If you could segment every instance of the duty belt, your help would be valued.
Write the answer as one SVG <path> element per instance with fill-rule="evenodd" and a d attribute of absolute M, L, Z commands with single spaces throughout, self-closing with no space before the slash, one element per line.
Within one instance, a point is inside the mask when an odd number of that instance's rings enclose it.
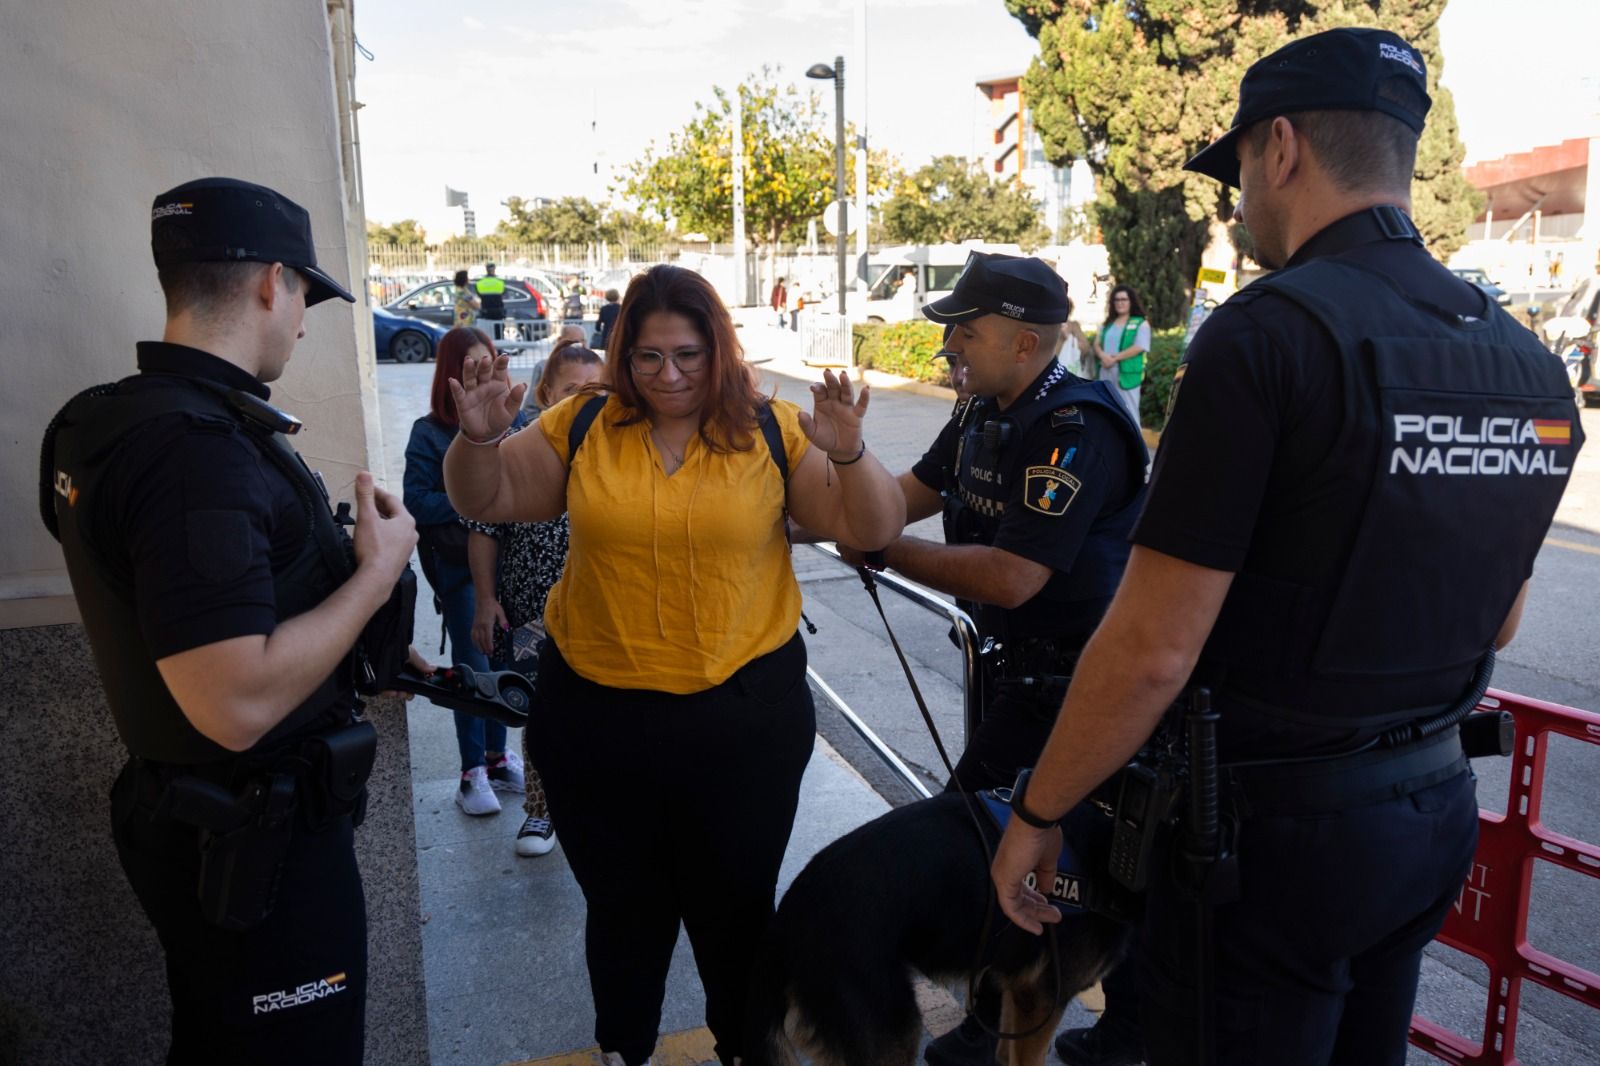
<path fill-rule="evenodd" d="M 1449 779 L 1464 771 L 1468 764 L 1457 729 L 1452 728 L 1438 736 L 1400 748 L 1381 748 L 1318 760 L 1301 760 L 1254 766 L 1223 766 L 1221 776 L 1227 797 L 1242 817 L 1287 816 L 1319 814 L 1355 808 L 1407 795 Z"/>

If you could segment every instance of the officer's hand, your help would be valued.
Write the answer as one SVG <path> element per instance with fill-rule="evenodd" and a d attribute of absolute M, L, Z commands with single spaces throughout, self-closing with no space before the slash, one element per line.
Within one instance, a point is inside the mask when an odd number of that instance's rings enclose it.
<path fill-rule="evenodd" d="M 354 549 L 359 567 L 371 567 L 390 585 L 397 581 L 407 565 L 418 540 L 414 519 L 404 507 L 400 498 L 376 486 L 370 472 L 362 471 L 357 476 L 355 485 L 356 519 L 353 534 Z"/>
<path fill-rule="evenodd" d="M 486 442 L 503 434 L 511 425 L 520 409 L 527 386 L 525 382 L 512 387 L 509 376 L 509 358 L 503 354 L 495 356 L 469 356 L 464 360 L 460 380 L 448 379 L 461 430 L 471 439 Z"/>
<path fill-rule="evenodd" d="M 1025 879 L 1030 872 L 1036 875 L 1036 884 L 1050 884 L 1054 877 L 1057 860 L 1062 848 L 1062 836 L 1059 827 L 1042 830 L 1031 827 L 1014 816 L 1008 824 L 994 859 L 991 874 L 1001 909 L 1014 924 L 1031 933 L 1042 934 L 1044 924 L 1055 924 L 1061 922 L 1061 915 L 1040 892 L 1027 886 Z"/>
<path fill-rule="evenodd" d="M 836 377 L 832 370 L 824 370 L 824 381 L 812 384 L 813 413 L 800 412 L 799 419 L 802 430 L 813 444 L 838 459 L 848 461 L 856 457 L 862 446 L 862 423 L 869 401 L 869 387 L 864 382 L 860 387 L 859 397 L 855 397 L 848 372 L 842 370 Z"/>
<path fill-rule="evenodd" d="M 493 654 L 493 640 L 496 629 L 510 629 L 508 620 L 499 602 L 486 597 L 477 601 L 471 633 L 472 641 L 475 647 L 486 655 Z"/>
<path fill-rule="evenodd" d="M 852 567 L 859 568 L 865 565 L 865 554 L 861 550 L 839 542 L 836 546 L 842 560 Z"/>

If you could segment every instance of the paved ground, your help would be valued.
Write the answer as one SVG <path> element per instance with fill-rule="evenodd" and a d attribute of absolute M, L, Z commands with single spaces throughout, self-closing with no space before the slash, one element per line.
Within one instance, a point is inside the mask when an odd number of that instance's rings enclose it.
<path fill-rule="evenodd" d="M 434 1063 L 476 1064 L 548 1058 L 551 1063 L 583 1062 L 592 1022 L 581 954 L 581 900 L 558 851 L 542 860 L 518 859 L 510 845 L 521 815 L 511 808 L 495 818 L 468 820 L 451 803 L 456 758 L 448 714 L 419 702 L 412 710 L 414 784 L 425 925 L 424 942 Z M 1591 584 L 1600 578 L 1600 446 L 1587 448 L 1537 568 L 1521 636 L 1501 659 L 1494 684 L 1506 690 L 1587 708 L 1600 708 L 1600 671 L 1590 650 L 1594 637 Z M 794 556 L 809 618 L 819 630 L 807 639 L 813 668 L 932 786 L 944 777 L 876 615 L 853 573 L 807 548 Z M 825 703 L 819 699 L 820 746 L 812 761 L 784 883 L 820 844 L 911 795 Z M 1600 884 L 1538 862 L 1528 938 L 1533 945 L 1600 973 L 1600 931 L 1593 922 Z M 893 595 L 883 600 L 944 736 L 960 746 L 960 657 L 947 638 L 948 623 Z M 1590 1064 L 1600 1043 L 1600 1017 L 1553 992 L 1525 991 L 1517 1049 L 1524 1063 Z M 868 415 L 867 442 L 893 471 L 905 470 L 932 438 L 951 407 L 946 397 L 877 388 Z M 1547 769 L 1544 820 L 1552 829 L 1595 840 L 1600 806 L 1588 784 L 1600 769 L 1600 748 L 1557 740 Z M 1474 960 L 1437 948 L 1426 963 L 1419 1011 L 1474 1036 L 1483 1013 L 1485 969 Z M 399 486 L 409 422 L 423 409 L 432 367 L 381 365 L 379 373 L 390 486 Z M 661 1062 L 696 1063 L 705 1055 L 698 985 L 685 945 L 680 943 L 669 992 Z M 753 325 L 743 333 L 749 359 L 761 367 L 779 396 L 803 403 L 810 370 L 799 363 L 795 335 Z M 1505 763 L 1481 762 L 1483 806 L 1506 805 Z M 438 648 L 437 619 L 419 616 L 419 647 Z M 1586 433 L 1600 435 L 1600 410 L 1583 415 Z M 937 538 L 936 521 L 911 532 Z M 1075 1004 L 1068 1024 L 1089 1017 Z M 1414 1050 L 1411 1062 L 1435 1061 Z"/>

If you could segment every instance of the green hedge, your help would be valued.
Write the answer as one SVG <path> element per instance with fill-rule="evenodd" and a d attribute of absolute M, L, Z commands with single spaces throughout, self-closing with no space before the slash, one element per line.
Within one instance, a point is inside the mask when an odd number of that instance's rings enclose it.
<path fill-rule="evenodd" d="M 948 364 L 934 357 L 942 346 L 943 327 L 925 320 L 887 324 L 858 324 L 853 327 L 857 366 L 949 387 Z M 1164 427 L 1168 399 L 1174 374 L 1181 358 L 1184 328 L 1176 328 L 1152 331 L 1152 350 L 1147 357 L 1145 378 L 1141 399 L 1141 423 L 1157 432 Z"/>
<path fill-rule="evenodd" d="M 1144 390 L 1141 396 L 1141 422 L 1145 426 L 1158 432 L 1165 428 L 1169 397 L 1176 372 L 1182 358 L 1185 327 L 1175 327 L 1154 332 L 1152 339 L 1153 350 L 1147 362 Z"/>
<path fill-rule="evenodd" d="M 895 375 L 949 387 L 948 363 L 934 357 L 942 348 L 943 327 L 931 322 L 919 320 L 887 324 L 855 324 L 853 330 L 857 365 Z"/>

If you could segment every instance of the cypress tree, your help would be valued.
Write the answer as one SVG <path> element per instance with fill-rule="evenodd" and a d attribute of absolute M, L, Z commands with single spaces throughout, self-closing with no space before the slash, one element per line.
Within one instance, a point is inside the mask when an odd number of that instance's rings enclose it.
<path fill-rule="evenodd" d="M 1085 158 L 1098 179 L 1096 213 L 1114 276 L 1140 290 L 1153 325 L 1172 326 L 1181 321 L 1212 220 L 1231 218 L 1236 196 L 1213 180 L 1181 171 L 1182 163 L 1226 129 L 1237 106 L 1238 83 L 1249 65 L 1291 39 L 1339 26 L 1363 25 L 1387 28 L 1407 39 L 1423 54 L 1434 104 L 1419 147 L 1413 191 L 1415 220 L 1435 254 L 1443 258 L 1460 245 L 1482 201 L 1460 172 L 1463 155 L 1450 94 L 1439 83 L 1438 21 L 1446 0 L 1366 0 L 1321 6 L 1290 0 L 1006 0 L 1008 9 L 1040 43 L 1021 85 L 1048 156 L 1059 166 Z"/>

